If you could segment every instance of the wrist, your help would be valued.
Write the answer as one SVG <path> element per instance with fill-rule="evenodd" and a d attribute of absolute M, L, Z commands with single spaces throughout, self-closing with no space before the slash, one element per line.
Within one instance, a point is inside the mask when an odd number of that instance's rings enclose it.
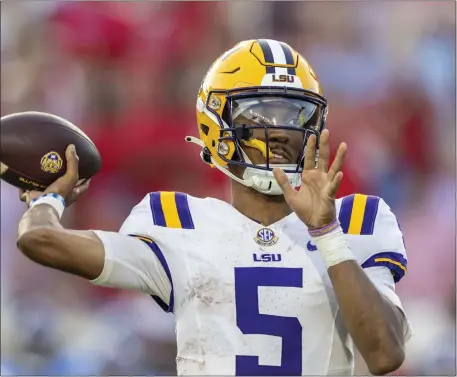
<path fill-rule="evenodd" d="M 333 229 L 321 235 L 312 237 L 313 242 L 316 246 L 327 268 L 327 269 L 342 262 L 350 260 L 357 260 L 350 249 L 345 235 L 338 221 L 336 221 L 336 226 L 330 224 L 326 227 Z M 310 235 L 312 230 L 309 230 Z"/>
<path fill-rule="evenodd" d="M 325 225 L 318 227 L 308 227 L 308 231 L 311 237 L 318 237 L 330 233 L 334 230 L 340 227 L 339 221 L 336 217 L 335 219 Z"/>
<path fill-rule="evenodd" d="M 34 199 L 30 202 L 29 209 L 30 209 L 38 205 L 45 204 L 49 205 L 50 206 L 57 212 L 59 219 L 61 218 L 65 209 L 66 204 L 65 200 L 61 195 L 53 193 L 48 193 L 40 196 Z"/>

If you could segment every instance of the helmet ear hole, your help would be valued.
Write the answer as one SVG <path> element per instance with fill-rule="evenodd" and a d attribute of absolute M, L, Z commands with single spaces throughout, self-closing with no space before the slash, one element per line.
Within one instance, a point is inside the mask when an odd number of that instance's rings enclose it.
<path fill-rule="evenodd" d="M 204 162 L 208 164 L 211 164 L 211 154 L 209 150 L 205 147 L 202 151 L 201 153 L 201 157 Z"/>
<path fill-rule="evenodd" d="M 201 124 L 200 127 L 201 131 L 206 135 L 208 135 L 209 131 L 209 127 L 203 124 Z"/>

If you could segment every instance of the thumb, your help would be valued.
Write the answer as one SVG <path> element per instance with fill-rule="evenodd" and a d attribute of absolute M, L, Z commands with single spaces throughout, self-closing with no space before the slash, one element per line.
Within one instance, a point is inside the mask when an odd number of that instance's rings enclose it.
<path fill-rule="evenodd" d="M 273 174 L 275 178 L 276 181 L 280 187 L 286 200 L 287 201 L 297 194 L 297 193 L 291 185 L 285 172 L 279 168 L 274 168 L 273 170 Z"/>
<path fill-rule="evenodd" d="M 79 158 L 76 152 L 76 149 L 74 145 L 69 145 L 66 150 L 65 153 L 67 164 L 67 169 L 65 175 L 64 174 L 65 179 L 72 183 L 75 186 L 79 178 L 78 170 Z"/>

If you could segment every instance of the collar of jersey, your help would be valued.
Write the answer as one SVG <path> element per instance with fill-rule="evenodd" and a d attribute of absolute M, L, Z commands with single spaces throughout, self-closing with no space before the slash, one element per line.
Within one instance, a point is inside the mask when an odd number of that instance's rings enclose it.
<path fill-rule="evenodd" d="M 266 228 L 273 228 L 282 227 L 286 226 L 291 223 L 297 221 L 297 215 L 293 212 L 277 221 L 267 226 L 263 224 L 259 221 L 244 215 L 233 207 L 231 204 L 223 200 L 215 198 L 207 198 L 214 200 L 218 202 L 222 202 L 227 209 L 231 213 L 243 220 L 243 222 L 247 222 L 254 223 Z"/>

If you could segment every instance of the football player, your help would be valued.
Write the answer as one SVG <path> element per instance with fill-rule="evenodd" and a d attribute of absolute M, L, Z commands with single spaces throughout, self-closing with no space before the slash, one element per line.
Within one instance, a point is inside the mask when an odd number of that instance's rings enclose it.
<path fill-rule="evenodd" d="M 199 136 L 185 139 L 200 146 L 202 160 L 231 178 L 232 204 L 211 198 L 199 198 L 176 192 L 151 192 L 133 209 L 118 233 L 98 230 L 78 231 L 63 228 L 59 220 L 63 212 L 88 186 L 74 188 L 78 180 L 78 159 L 74 146 L 67 149 L 67 173 L 43 192 L 22 192 L 21 197 L 30 207 L 19 223 L 18 246 L 23 253 L 35 262 L 86 278 L 96 285 L 138 290 L 152 296 L 164 310 L 176 314 L 177 370 L 179 375 L 353 375 L 354 343 L 373 374 L 386 374 L 399 368 L 404 359 L 404 342 L 412 334 L 394 285 L 405 275 L 407 262 L 403 238 L 395 216 L 380 197 L 357 194 L 334 200 L 343 175 L 341 171 L 347 147 L 344 143 L 340 145 L 333 163 L 329 164 L 329 132 L 324 128 L 328 105 L 309 62 L 285 43 L 266 39 L 243 41 L 217 59 L 210 68 L 202 82 L 197 99 L 197 121 Z"/>

